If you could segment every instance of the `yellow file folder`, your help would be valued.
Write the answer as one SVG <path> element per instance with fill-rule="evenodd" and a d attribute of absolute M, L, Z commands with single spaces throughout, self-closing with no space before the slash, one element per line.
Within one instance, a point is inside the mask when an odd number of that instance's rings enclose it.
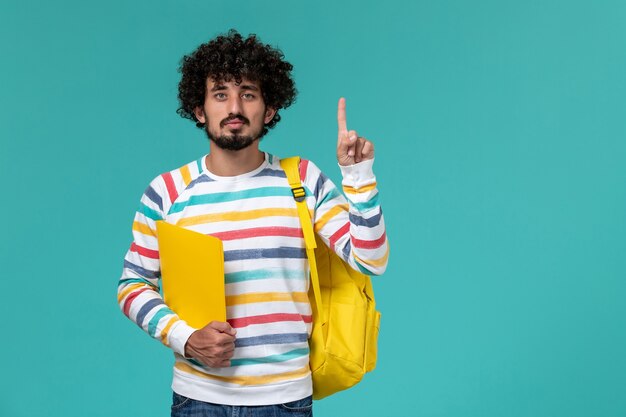
<path fill-rule="evenodd" d="M 221 240 L 215 237 L 202 234 L 162 221 L 156 221 L 161 267 L 162 285 L 164 301 L 177 315 L 191 326 L 198 329 L 203 327 L 213 320 L 226 322 L 223 245 Z"/>

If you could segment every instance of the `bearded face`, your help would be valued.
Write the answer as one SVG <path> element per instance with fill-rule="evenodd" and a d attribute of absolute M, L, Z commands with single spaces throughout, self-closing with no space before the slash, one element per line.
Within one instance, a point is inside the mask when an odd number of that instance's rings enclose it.
<path fill-rule="evenodd" d="M 198 121 L 205 124 L 205 130 L 209 139 L 222 149 L 235 151 L 243 149 L 251 145 L 260 138 L 265 124 L 269 123 L 277 111 L 266 106 L 261 92 L 260 85 L 256 82 L 244 79 L 240 83 L 233 80 L 229 81 L 216 82 L 210 78 L 207 81 L 207 92 L 203 106 L 196 108 L 195 115 Z"/>
<path fill-rule="evenodd" d="M 205 124 L 205 130 L 209 139 L 222 149 L 236 151 L 246 148 L 259 138 L 263 128 L 263 123 L 259 126 L 250 126 L 250 121 L 244 116 L 240 114 L 236 115 L 229 115 L 227 118 L 220 121 L 220 130 L 212 129 L 210 122 Z M 243 129 L 244 126 L 250 127 L 244 134 Z"/>

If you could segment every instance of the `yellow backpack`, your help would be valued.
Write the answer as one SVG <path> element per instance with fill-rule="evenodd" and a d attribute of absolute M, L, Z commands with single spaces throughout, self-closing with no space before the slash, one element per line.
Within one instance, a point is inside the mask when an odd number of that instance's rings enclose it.
<path fill-rule="evenodd" d="M 292 190 L 301 222 L 311 274 L 311 284 L 309 290 L 309 298 L 313 312 L 313 329 L 309 340 L 310 350 L 310 365 L 313 382 L 313 398 L 317 400 L 351 387 L 360 381 L 366 372 L 370 372 L 375 368 L 377 355 L 377 341 L 381 314 L 376 309 L 370 277 L 354 270 L 324 244 L 314 232 L 308 208 L 305 202 L 305 191 L 301 184 L 299 172 L 300 157 L 291 157 L 280 161 Z"/>

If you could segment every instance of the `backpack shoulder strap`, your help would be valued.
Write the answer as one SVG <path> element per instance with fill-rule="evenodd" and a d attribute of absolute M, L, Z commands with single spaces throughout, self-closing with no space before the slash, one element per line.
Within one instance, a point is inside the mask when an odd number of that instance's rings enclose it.
<path fill-rule="evenodd" d="M 285 172 L 292 191 L 293 196 L 296 203 L 306 245 L 307 249 L 314 249 L 317 247 L 313 228 L 308 208 L 305 202 L 306 193 L 304 188 L 301 183 L 299 169 L 300 158 L 296 156 L 280 160 L 281 166 Z"/>
<path fill-rule="evenodd" d="M 311 272 L 311 282 L 313 289 L 317 311 L 321 318 L 323 324 L 326 322 L 325 312 L 322 306 L 320 285 L 317 271 L 316 260 L 314 250 L 317 247 L 312 223 L 308 208 L 305 201 L 306 192 L 301 183 L 299 169 L 300 158 L 297 156 L 281 159 L 280 164 L 285 172 L 295 200 L 302 229 Z"/>

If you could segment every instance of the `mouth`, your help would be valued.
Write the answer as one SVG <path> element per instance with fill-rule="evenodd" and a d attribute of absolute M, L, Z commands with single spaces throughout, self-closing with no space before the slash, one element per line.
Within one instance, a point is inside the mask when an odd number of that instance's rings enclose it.
<path fill-rule="evenodd" d="M 226 123 L 226 126 L 232 129 L 238 129 L 242 127 L 245 123 L 243 121 L 239 120 L 236 120 Z"/>
<path fill-rule="evenodd" d="M 244 118 L 237 116 L 222 122 L 222 126 L 227 127 L 234 130 L 239 129 L 244 126 L 243 125 L 247 124 L 247 120 Z"/>

